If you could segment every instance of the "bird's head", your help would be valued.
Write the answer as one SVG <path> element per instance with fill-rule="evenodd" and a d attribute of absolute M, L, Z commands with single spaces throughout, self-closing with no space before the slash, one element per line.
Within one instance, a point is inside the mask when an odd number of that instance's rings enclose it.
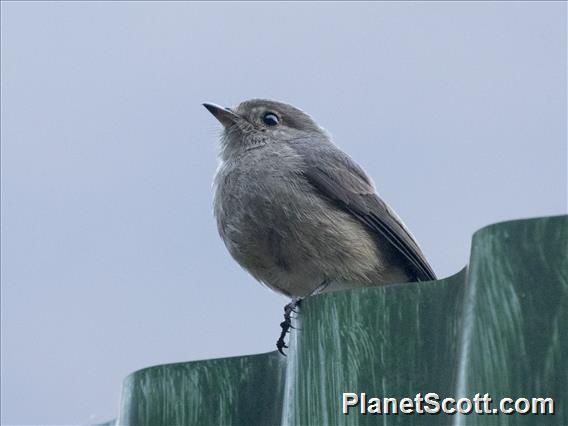
<path fill-rule="evenodd" d="M 207 103 L 203 104 L 219 121 L 223 126 L 223 131 L 221 139 L 221 157 L 225 160 L 231 156 L 252 148 L 272 143 L 292 142 L 299 139 L 316 137 L 325 135 L 325 131 L 307 114 L 299 109 L 287 104 L 275 101 L 262 99 L 252 99 L 243 102 L 234 108 L 226 108 L 213 104 Z"/>

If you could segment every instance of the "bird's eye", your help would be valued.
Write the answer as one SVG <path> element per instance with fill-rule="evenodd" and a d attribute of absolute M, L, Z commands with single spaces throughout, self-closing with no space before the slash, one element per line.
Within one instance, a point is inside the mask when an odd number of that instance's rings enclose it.
<path fill-rule="evenodd" d="M 279 119 L 277 115 L 271 112 L 268 112 L 264 114 L 263 119 L 264 124 L 268 126 L 275 126 L 279 124 Z"/>

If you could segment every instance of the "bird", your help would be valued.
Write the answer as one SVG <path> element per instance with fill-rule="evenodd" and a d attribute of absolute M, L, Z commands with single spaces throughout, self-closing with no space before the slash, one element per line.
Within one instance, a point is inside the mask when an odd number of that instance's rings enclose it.
<path fill-rule="evenodd" d="M 291 314 L 305 297 L 336 290 L 408 282 L 436 280 L 436 276 L 415 239 L 397 214 L 378 194 L 371 178 L 351 157 L 337 146 L 328 131 L 318 125 L 312 117 L 300 109 L 286 103 L 267 99 L 249 99 L 231 109 L 207 102 L 202 105 L 222 124 L 219 148 L 219 165 L 214 178 L 213 210 L 219 234 L 231 256 L 258 281 L 291 299 L 284 309 L 284 320 L 281 324 L 282 330 L 276 347 L 284 355 L 285 337 L 291 327 Z"/>

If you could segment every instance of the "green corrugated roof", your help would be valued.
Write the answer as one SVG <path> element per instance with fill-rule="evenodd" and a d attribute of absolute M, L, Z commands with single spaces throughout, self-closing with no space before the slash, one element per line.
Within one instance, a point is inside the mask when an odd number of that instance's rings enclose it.
<path fill-rule="evenodd" d="M 502 223 L 486 227 L 474 235 L 469 266 L 452 277 L 428 283 L 413 283 L 344 291 L 312 297 L 304 300 L 286 359 L 275 352 L 257 355 L 155 366 L 135 372 L 125 379 L 117 424 L 133 426 L 231 424 L 345 425 L 380 424 L 387 425 L 448 424 L 497 425 L 568 424 L 568 215 Z M 418 393 L 436 392 L 443 398 L 489 393 L 494 400 L 503 397 L 551 397 L 555 399 L 556 415 L 485 415 L 453 416 L 363 415 L 353 408 L 348 416 L 341 413 L 343 392 L 365 393 L 370 397 L 413 397 Z"/>

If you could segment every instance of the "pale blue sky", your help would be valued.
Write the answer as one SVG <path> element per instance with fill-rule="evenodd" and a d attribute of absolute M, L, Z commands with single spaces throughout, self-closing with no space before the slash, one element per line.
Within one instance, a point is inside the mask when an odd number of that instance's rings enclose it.
<path fill-rule="evenodd" d="M 216 165 L 216 141 L 219 125 L 200 103 L 208 101 L 230 106 L 253 96 L 287 101 L 309 112 L 371 174 L 381 194 L 409 225 L 440 278 L 452 274 L 466 265 L 472 232 L 495 221 L 566 213 L 566 3 L 536 3 L 294 3 L 2 2 L 2 212 L 2 424 L 59 424 L 101 422 L 117 415 L 121 381 L 131 371 L 156 364 L 270 351 L 274 348 L 285 299 L 260 286 L 229 257 L 217 234 L 211 210 L 211 184 Z"/>

